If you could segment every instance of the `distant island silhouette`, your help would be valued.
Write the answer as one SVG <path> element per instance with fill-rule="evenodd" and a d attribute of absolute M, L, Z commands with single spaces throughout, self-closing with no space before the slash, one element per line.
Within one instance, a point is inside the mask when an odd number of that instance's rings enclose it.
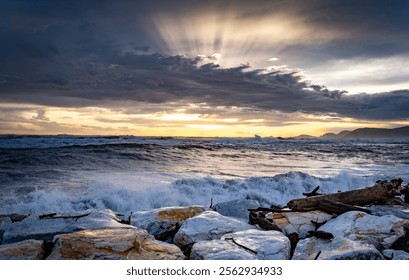
<path fill-rule="evenodd" d="M 359 128 L 351 131 L 345 130 L 338 133 L 327 133 L 320 136 L 316 137 L 309 135 L 300 135 L 295 137 L 283 138 L 280 139 L 298 139 L 302 140 L 315 139 L 409 139 L 409 126 L 400 127 L 391 129 L 381 128 Z"/>

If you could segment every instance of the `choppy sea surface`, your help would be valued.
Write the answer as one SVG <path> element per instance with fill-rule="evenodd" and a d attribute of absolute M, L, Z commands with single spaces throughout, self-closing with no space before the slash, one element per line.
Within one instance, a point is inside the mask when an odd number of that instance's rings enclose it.
<path fill-rule="evenodd" d="M 402 178 L 406 184 L 409 180 L 409 141 L 322 140 L 283 140 L 272 138 L 167 138 L 120 136 L 38 136 L 0 135 L 0 213 L 44 214 L 49 212 L 108 208 L 121 213 L 168 206 L 197 204 L 207 206 L 220 202 L 242 198 L 257 199 L 263 206 L 278 205 L 283 206 L 291 199 L 302 196 L 302 192 L 310 191 L 319 184 L 321 192 L 333 192 L 369 186 L 381 179 Z"/>

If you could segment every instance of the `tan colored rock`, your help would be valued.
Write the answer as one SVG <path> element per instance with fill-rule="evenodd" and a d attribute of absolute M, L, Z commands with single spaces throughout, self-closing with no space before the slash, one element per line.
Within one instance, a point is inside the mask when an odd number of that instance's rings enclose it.
<path fill-rule="evenodd" d="M 304 238 L 308 235 L 308 231 L 312 231 L 316 229 L 314 224 L 310 221 L 321 223 L 331 220 L 333 216 L 322 211 L 316 210 L 315 211 L 303 212 L 285 212 L 277 213 L 275 212 L 266 214 L 266 218 L 272 219 L 277 226 L 287 235 L 289 235 L 292 233 L 297 233 L 300 238 Z"/>
<path fill-rule="evenodd" d="M 56 244 L 51 254 L 47 259 L 66 259 L 73 260 L 84 259 L 89 260 L 104 259 L 119 260 L 123 259 L 134 260 L 171 260 L 186 259 L 179 248 L 174 245 L 156 240 L 145 230 L 134 228 L 112 228 L 110 229 L 103 229 L 87 230 L 71 233 L 59 235 L 55 237 Z"/>
<path fill-rule="evenodd" d="M 10 244 L 0 245 L 0 260 L 40 260 L 45 258 L 44 242 L 39 240 L 34 240 L 30 239 L 32 240 L 27 240 Z"/>

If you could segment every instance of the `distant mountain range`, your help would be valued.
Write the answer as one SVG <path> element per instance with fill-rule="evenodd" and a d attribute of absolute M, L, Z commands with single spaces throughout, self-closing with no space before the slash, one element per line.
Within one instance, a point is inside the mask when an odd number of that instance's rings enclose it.
<path fill-rule="evenodd" d="M 319 138 L 330 139 L 409 139 L 409 126 L 404 126 L 406 127 L 401 127 L 392 129 L 374 128 L 362 128 L 356 129 L 352 131 L 343 131 L 337 134 L 331 133 L 326 133 Z"/>
<path fill-rule="evenodd" d="M 286 138 L 289 139 L 301 139 L 305 140 L 312 139 L 409 139 L 409 126 L 400 127 L 392 129 L 376 128 L 361 128 L 350 131 L 345 130 L 337 134 L 333 133 L 327 133 L 319 137 L 316 137 L 308 135 L 301 135 L 296 137 Z"/>

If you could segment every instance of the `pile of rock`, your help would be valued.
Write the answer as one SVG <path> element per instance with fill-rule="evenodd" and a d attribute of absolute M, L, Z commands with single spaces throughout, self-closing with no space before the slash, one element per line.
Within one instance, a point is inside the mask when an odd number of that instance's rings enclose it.
<path fill-rule="evenodd" d="M 320 259 L 409 259 L 409 207 L 405 205 L 374 205 L 365 208 L 372 214 L 361 211 L 350 211 L 340 214 L 327 213 L 321 210 L 301 211 L 292 211 L 288 209 L 262 209 L 256 200 L 236 200 L 215 205 L 211 208 L 200 206 L 178 207 L 170 207 L 134 212 L 124 220 L 110 210 L 92 210 L 76 213 L 55 213 L 39 216 L 24 216 L 13 214 L 0 216 L 0 259 L 147 259 L 174 260 L 189 259 L 220 260 L 259 259 L 280 260 L 295 259 L 299 260 Z M 252 219 L 249 220 L 249 207 Z"/>

